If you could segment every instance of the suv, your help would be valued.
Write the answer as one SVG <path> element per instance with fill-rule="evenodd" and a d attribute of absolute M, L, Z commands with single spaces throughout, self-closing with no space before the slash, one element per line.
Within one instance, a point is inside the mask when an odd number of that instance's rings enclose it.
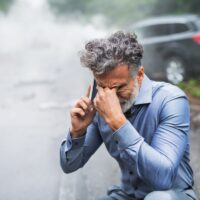
<path fill-rule="evenodd" d="M 200 75 L 200 15 L 182 15 L 180 16 L 166 16 L 154 18 L 138 22 L 129 28 L 129 31 L 134 31 L 137 35 L 140 41 L 144 48 L 144 56 L 143 61 L 145 68 L 146 73 L 152 78 L 157 79 L 163 80 L 163 79 L 176 84 L 181 81 L 196 75 Z"/>

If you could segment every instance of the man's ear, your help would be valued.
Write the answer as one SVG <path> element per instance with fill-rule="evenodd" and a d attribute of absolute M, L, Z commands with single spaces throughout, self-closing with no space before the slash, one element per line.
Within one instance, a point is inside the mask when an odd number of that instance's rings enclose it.
<path fill-rule="evenodd" d="M 138 71 L 137 75 L 137 79 L 140 86 L 141 85 L 144 77 L 144 68 L 145 67 L 141 66 Z"/>

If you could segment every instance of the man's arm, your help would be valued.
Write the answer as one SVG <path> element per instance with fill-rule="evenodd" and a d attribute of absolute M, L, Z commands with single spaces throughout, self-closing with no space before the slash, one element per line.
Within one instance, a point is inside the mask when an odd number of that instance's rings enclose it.
<path fill-rule="evenodd" d="M 70 110 L 71 124 L 70 131 L 68 132 L 66 140 L 63 141 L 60 148 L 60 163 L 62 168 L 65 173 L 69 173 L 74 171 L 83 166 L 87 162 L 90 157 L 98 148 L 102 142 L 97 123 L 97 114 L 95 118 L 96 111 L 93 105 L 93 103 L 89 97 L 90 95 L 90 91 L 91 87 L 89 85 L 86 95 L 80 98 L 76 103 L 74 107 Z"/>
<path fill-rule="evenodd" d="M 139 135 L 139 134 L 128 120 L 121 128 L 114 132 L 113 138 L 118 146 L 120 153 L 121 158 L 125 161 L 130 169 L 136 169 L 133 171 L 137 171 L 138 175 L 142 180 L 156 189 L 161 190 L 165 189 L 169 189 L 172 185 L 175 177 L 181 160 L 185 151 L 188 140 L 189 124 L 189 108 L 187 99 L 184 97 L 178 97 L 180 98 L 173 99 L 166 102 L 162 109 L 160 123 L 153 137 L 152 141 L 150 145 L 145 142 L 143 137 Z"/>
<path fill-rule="evenodd" d="M 60 148 L 60 163 L 62 168 L 65 173 L 70 173 L 84 166 L 84 165 L 89 159 L 92 155 L 99 147 L 102 143 L 102 139 L 99 133 L 98 127 L 97 126 L 97 122 L 94 122 L 94 119 L 93 121 L 88 127 L 85 134 L 83 136 L 76 138 L 72 139 L 70 132 L 68 132 L 66 140 L 63 141 Z"/>

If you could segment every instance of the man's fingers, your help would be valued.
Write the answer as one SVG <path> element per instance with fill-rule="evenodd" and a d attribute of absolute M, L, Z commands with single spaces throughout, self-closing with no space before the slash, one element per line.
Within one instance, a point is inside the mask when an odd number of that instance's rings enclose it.
<path fill-rule="evenodd" d="M 115 87 L 110 90 L 114 91 L 116 93 L 117 92 L 117 88 Z"/>
<path fill-rule="evenodd" d="M 91 103 L 87 100 L 89 99 L 86 99 L 82 98 L 78 101 L 77 102 L 75 105 L 76 108 L 80 108 L 87 112 L 90 108 L 91 107 Z M 86 96 L 85 98 L 87 98 Z"/>
<path fill-rule="evenodd" d="M 84 110 L 83 110 L 80 108 L 73 108 L 71 111 L 71 116 L 77 115 L 77 114 L 83 117 L 84 115 L 85 117 L 85 113 Z"/>
<path fill-rule="evenodd" d="M 87 97 L 83 96 L 82 98 L 81 96 L 81 100 L 85 102 L 87 105 L 88 106 L 92 105 L 91 104 L 91 100 Z"/>
<path fill-rule="evenodd" d="M 97 109 L 97 101 L 96 103 L 97 99 L 97 95 L 96 98 L 93 100 L 94 108 Z"/>
<path fill-rule="evenodd" d="M 78 107 L 82 104 L 79 102 L 84 102 L 82 103 L 87 105 L 85 106 L 90 106 L 91 104 L 91 100 L 87 97 L 83 97 L 85 96 L 81 97 L 75 104 L 75 107 Z"/>
<path fill-rule="evenodd" d="M 89 86 L 86 93 L 86 97 L 88 97 L 89 99 L 91 89 L 91 85 L 89 85 Z"/>
<path fill-rule="evenodd" d="M 87 104 L 83 101 L 79 101 L 78 104 L 79 108 L 80 107 L 85 111 L 89 110 L 88 109 L 88 108 Z"/>
<path fill-rule="evenodd" d="M 97 88 L 98 92 L 101 91 L 103 91 L 103 88 L 97 85 Z"/>
<path fill-rule="evenodd" d="M 97 88 L 98 90 L 98 94 L 99 96 L 103 96 L 104 94 L 104 89 L 102 87 L 98 86 Z"/>

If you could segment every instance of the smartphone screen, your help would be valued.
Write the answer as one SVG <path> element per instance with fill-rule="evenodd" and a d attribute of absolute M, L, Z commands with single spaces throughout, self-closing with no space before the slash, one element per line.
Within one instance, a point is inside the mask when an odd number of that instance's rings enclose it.
<path fill-rule="evenodd" d="M 96 86 L 97 88 L 96 82 L 97 81 L 93 80 L 92 88 L 92 92 L 90 94 L 90 98 L 92 101 L 95 97 L 97 93 L 97 89 Z"/>

